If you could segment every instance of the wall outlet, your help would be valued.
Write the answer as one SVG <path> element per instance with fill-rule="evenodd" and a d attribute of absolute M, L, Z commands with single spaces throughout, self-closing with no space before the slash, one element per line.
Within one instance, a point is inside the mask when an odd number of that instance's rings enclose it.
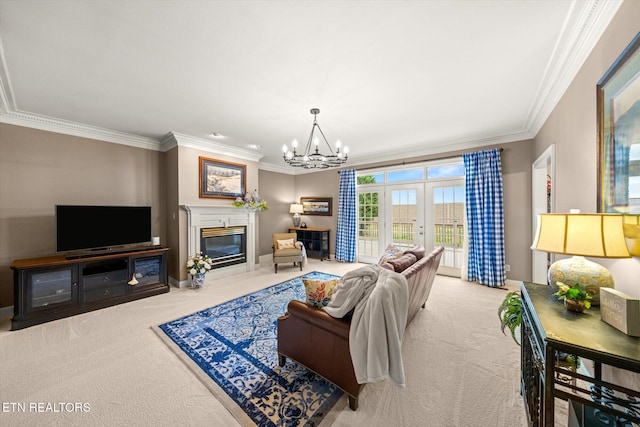
<path fill-rule="evenodd" d="M 510 265 L 506 264 L 505 267 L 505 271 L 508 272 L 510 271 Z"/>

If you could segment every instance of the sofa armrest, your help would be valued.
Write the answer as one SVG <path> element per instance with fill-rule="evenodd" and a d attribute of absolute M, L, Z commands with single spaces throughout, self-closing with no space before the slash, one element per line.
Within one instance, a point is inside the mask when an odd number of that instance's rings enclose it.
<path fill-rule="evenodd" d="M 335 384 L 348 394 L 350 407 L 355 410 L 357 406 L 357 397 L 363 385 L 357 383 L 352 363 L 349 346 L 349 334 L 350 320 L 333 318 L 323 310 L 309 306 L 305 303 L 297 300 L 289 301 L 286 314 L 278 318 L 278 334 L 277 345 L 278 357 L 280 366 L 284 366 L 286 359 L 288 358 L 301 364 Z"/>
<path fill-rule="evenodd" d="M 283 317 L 291 316 L 299 319 L 312 325 L 333 333 L 343 338 L 348 340 L 350 323 L 349 320 L 334 318 L 321 309 L 310 306 L 303 302 L 297 300 L 293 300 L 288 303 L 287 313 Z"/>

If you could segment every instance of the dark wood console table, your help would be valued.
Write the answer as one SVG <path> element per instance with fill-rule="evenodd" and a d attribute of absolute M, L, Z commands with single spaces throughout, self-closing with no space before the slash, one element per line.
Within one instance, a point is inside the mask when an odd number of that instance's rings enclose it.
<path fill-rule="evenodd" d="M 640 391 L 626 388 L 603 379 L 602 366 L 607 365 L 623 370 L 640 373 L 640 339 L 628 336 L 602 321 L 599 307 L 593 307 L 583 313 L 574 313 L 565 310 L 562 302 L 552 295 L 554 291 L 549 286 L 522 282 L 521 288 L 522 298 L 521 351 L 521 392 L 524 399 L 530 425 L 550 427 L 554 426 L 555 410 L 554 398 L 570 401 L 570 412 L 575 410 L 576 423 L 581 426 L 606 425 L 617 426 L 640 422 Z M 555 359 L 559 352 L 579 356 L 582 363 L 593 362 L 593 375 L 586 375 L 558 366 Z M 598 418 L 607 422 L 594 421 Z"/>
<path fill-rule="evenodd" d="M 167 265 L 168 248 L 158 247 L 148 247 L 123 252 L 69 259 L 62 255 L 38 258 L 16 260 L 10 266 L 14 273 L 14 313 L 11 329 L 16 330 L 57 319 L 74 315 L 163 293 L 169 292 Z M 135 276 L 135 282 L 130 283 Z"/>
<path fill-rule="evenodd" d="M 330 255 L 330 229 L 310 227 L 309 228 L 291 227 L 289 230 L 290 233 L 296 232 L 297 236 L 297 240 L 304 244 L 308 256 L 318 258 L 322 261 L 326 258 L 329 259 Z"/>

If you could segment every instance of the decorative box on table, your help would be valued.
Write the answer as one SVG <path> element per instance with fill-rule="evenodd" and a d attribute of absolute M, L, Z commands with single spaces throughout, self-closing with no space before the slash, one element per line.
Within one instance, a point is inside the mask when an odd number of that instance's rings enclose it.
<path fill-rule="evenodd" d="M 628 335 L 636 337 L 640 337 L 640 301 L 614 289 L 604 287 L 600 289 L 600 307 L 602 320 Z"/>

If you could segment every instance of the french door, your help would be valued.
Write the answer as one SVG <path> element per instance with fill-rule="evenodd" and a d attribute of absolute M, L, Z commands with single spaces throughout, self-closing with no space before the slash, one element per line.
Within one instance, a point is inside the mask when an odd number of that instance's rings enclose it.
<path fill-rule="evenodd" d="M 403 248 L 409 248 L 417 244 L 425 245 L 424 205 L 424 183 L 411 183 L 376 187 L 368 186 L 358 190 L 359 205 L 358 210 L 358 262 L 376 263 L 388 243 Z"/>
<path fill-rule="evenodd" d="M 366 263 L 376 263 L 384 249 L 384 232 L 380 234 L 380 224 L 384 225 L 384 198 L 385 194 L 384 187 L 377 187 L 367 186 L 362 189 L 358 189 L 358 261 Z"/>
<path fill-rule="evenodd" d="M 427 229 L 426 241 L 433 244 L 433 247 L 441 245 L 445 247 L 438 272 L 440 274 L 460 277 L 463 260 L 463 245 L 466 237 L 464 224 L 465 202 L 464 179 L 435 182 L 427 184 L 427 224 L 432 224 Z"/>

